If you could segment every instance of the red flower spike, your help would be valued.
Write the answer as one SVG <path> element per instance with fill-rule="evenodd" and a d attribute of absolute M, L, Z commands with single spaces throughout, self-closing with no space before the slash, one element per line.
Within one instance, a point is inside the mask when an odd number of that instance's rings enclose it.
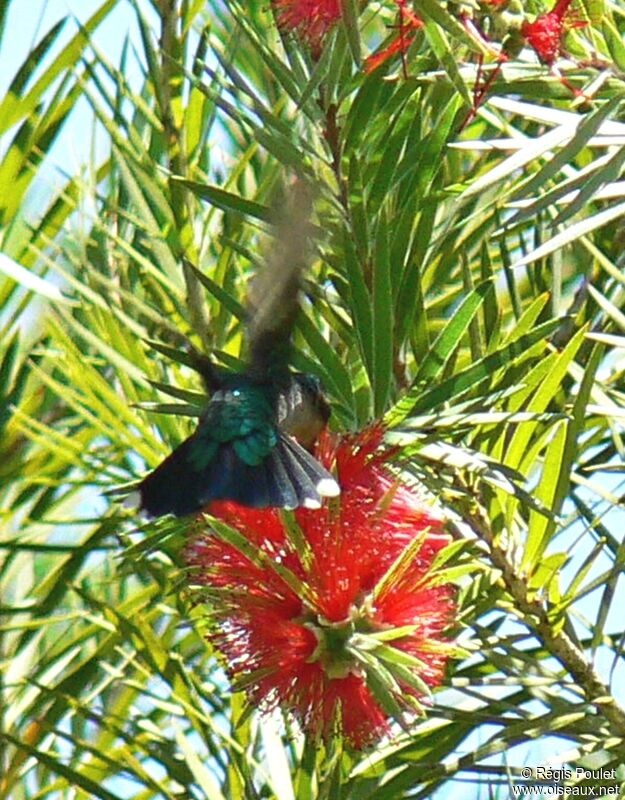
<path fill-rule="evenodd" d="M 375 669 L 377 634 L 382 632 L 385 654 L 390 646 L 414 657 L 414 679 L 409 686 L 401 673 L 388 685 L 394 704 L 413 712 L 419 684 L 440 684 L 451 647 L 443 634 L 454 616 L 453 588 L 430 581 L 432 563 L 436 553 L 450 541 L 442 531 L 443 517 L 414 490 L 399 483 L 386 465 L 392 451 L 380 449 L 383 430 L 376 426 L 356 435 L 336 439 L 323 434 L 316 455 L 327 468 L 335 467 L 341 487 L 341 498 L 318 510 L 298 509 L 293 514 L 300 531 L 296 535 L 288 530 L 280 512 L 274 509 L 250 509 L 231 502 L 214 502 L 209 511 L 245 535 L 260 557 L 249 557 L 212 532 L 202 534 L 187 548 L 187 563 L 194 568 L 194 583 L 206 588 L 212 606 L 210 642 L 223 654 L 231 679 L 242 684 L 251 701 L 266 709 L 280 706 L 295 717 L 306 732 L 326 737 L 339 728 L 354 747 L 364 747 L 390 731 L 389 704 L 380 701 L 379 675 L 374 693 L 367 677 Z M 393 673 L 393 664 L 386 660 L 380 674 Z"/>
<path fill-rule="evenodd" d="M 398 34 L 387 47 L 380 51 L 369 56 L 364 63 L 364 72 L 368 74 L 376 69 L 383 64 L 392 56 L 397 53 L 401 53 L 403 62 L 403 56 L 414 39 L 417 30 L 423 27 L 424 23 L 422 19 L 406 6 L 406 0 L 397 0 L 399 21 L 397 26 L 398 30 Z M 404 75 L 406 76 L 405 63 L 404 65 Z"/>
<path fill-rule="evenodd" d="M 317 53 L 320 49 L 324 38 L 329 31 L 341 16 L 340 0 L 274 0 L 274 5 L 278 26 L 284 30 L 296 31 Z"/>
<path fill-rule="evenodd" d="M 525 21 L 521 27 L 521 34 L 536 53 L 541 61 L 551 67 L 561 53 L 563 39 L 567 31 L 573 28 L 584 27 L 589 24 L 590 20 L 581 18 L 573 5 L 574 0 L 558 0 L 551 11 L 541 14 L 532 22 Z"/>
<path fill-rule="evenodd" d="M 559 71 L 555 66 L 556 59 L 563 54 L 563 40 L 568 31 L 601 21 L 603 14 L 602 0 L 585 0 L 582 5 L 581 0 L 557 0 L 551 10 L 540 15 L 532 22 L 525 20 L 519 30 L 520 36 L 537 54 L 541 62 L 549 66 L 551 72 L 573 95 L 587 97 L 584 93 L 571 84 Z M 502 66 L 514 52 L 507 52 L 505 39 L 497 59 L 497 63 L 489 78 L 483 81 L 480 61 L 473 96 L 473 106 L 460 128 L 461 131 L 476 115 L 479 108 L 483 103 L 495 80 L 501 71 Z M 490 47 L 488 39 L 476 26 L 471 18 L 465 15 L 461 18 L 467 32 L 483 46 Z M 482 0 L 489 5 L 500 5 L 500 0 Z M 507 38 L 512 41 L 512 48 L 517 46 L 512 35 Z M 501 0 L 504 4 L 507 0 Z"/>

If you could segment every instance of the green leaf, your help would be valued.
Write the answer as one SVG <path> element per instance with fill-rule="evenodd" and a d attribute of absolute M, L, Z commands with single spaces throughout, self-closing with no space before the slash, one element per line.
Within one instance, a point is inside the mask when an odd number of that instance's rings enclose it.
<path fill-rule="evenodd" d="M 415 0 L 415 8 L 422 18 L 426 21 L 426 26 L 431 19 L 438 24 L 442 29 L 446 30 L 456 39 L 461 41 L 472 50 L 479 49 L 475 40 L 471 37 L 458 19 L 444 7 L 435 2 L 435 0 Z"/>
<path fill-rule="evenodd" d="M 88 35 L 93 32 L 117 4 L 117 0 L 106 0 L 91 16 L 81 29 L 55 57 L 51 64 L 25 94 L 20 93 L 26 81 L 32 74 L 32 65 L 40 62 L 54 43 L 64 25 L 64 19 L 47 33 L 17 74 L 13 90 L 8 92 L 0 104 L 0 135 L 8 130 L 19 121 L 34 112 L 43 97 L 55 80 L 61 76 L 64 71 L 72 68 L 78 63 L 85 48 L 89 44 Z"/>
<path fill-rule="evenodd" d="M 376 235 L 376 246 L 375 267 L 373 271 L 373 369 L 371 374 L 374 396 L 374 415 L 379 418 L 385 410 L 391 388 L 393 372 L 393 342 L 392 335 L 394 327 L 392 290 L 390 274 L 391 267 L 388 249 L 390 231 L 386 222 L 386 215 L 381 214 Z"/>
<path fill-rule="evenodd" d="M 556 503 L 559 480 L 562 469 L 567 469 L 566 461 L 564 457 L 567 428 L 567 422 L 557 423 L 546 451 L 540 480 L 534 494 L 546 507 L 557 512 Z M 553 529 L 553 522 L 543 515 L 531 512 L 526 545 L 521 568 L 533 570 L 538 565 L 547 544 L 546 537 L 547 532 Z"/>
<path fill-rule="evenodd" d="M 349 44 L 353 59 L 356 65 L 360 66 L 361 62 L 361 51 L 360 34 L 358 22 L 358 9 L 356 0 L 340 0 L 341 16 L 347 35 L 347 40 Z"/>
<path fill-rule="evenodd" d="M 60 290 L 53 284 L 40 277 L 34 273 L 27 270 L 4 254 L 0 253 L 0 270 L 28 290 L 40 295 L 50 300 L 61 303 L 67 303 L 71 302 L 68 298 L 64 297 Z"/>
<path fill-rule="evenodd" d="M 620 97 L 615 97 L 609 102 L 603 105 L 593 112 L 584 116 L 571 139 L 525 183 L 516 190 L 511 199 L 514 200 L 520 197 L 530 195 L 557 175 L 575 156 L 580 150 L 588 144 L 589 139 L 597 133 L 603 123 L 616 109 L 620 101 Z M 514 216 L 509 222 L 510 226 L 516 221 Z"/>
<path fill-rule="evenodd" d="M 205 200 L 224 211 L 231 211 L 267 222 L 274 220 L 271 209 L 256 202 L 243 198 L 223 189 L 207 184 L 203 184 L 185 179 L 179 176 L 173 176 L 172 180 L 184 186 L 201 199 Z"/>
<path fill-rule="evenodd" d="M 396 426 L 406 418 L 436 407 L 458 396 L 475 385 L 480 381 L 491 376 L 496 369 L 509 364 L 514 358 L 523 361 L 529 348 L 546 337 L 557 328 L 560 320 L 551 320 L 533 329 L 532 333 L 521 336 L 460 372 L 433 389 L 425 390 L 420 387 L 415 387 L 390 411 L 385 420 L 385 424 L 391 428 Z"/>
<path fill-rule="evenodd" d="M 52 773 L 60 776 L 67 781 L 67 785 L 77 787 L 88 793 L 92 797 L 104 800 L 123 800 L 120 796 L 112 793 L 106 789 L 98 782 L 91 779 L 65 764 L 55 756 L 31 746 L 25 742 L 7 733 L 3 733 L 3 737 L 9 742 L 32 757 L 38 763 L 48 768 Z"/>
<path fill-rule="evenodd" d="M 535 160 L 548 155 L 550 151 L 570 139 L 574 135 L 575 125 L 561 125 L 525 143 L 522 148 L 473 182 L 462 194 L 458 201 L 463 201 L 484 191 L 503 180 L 511 177 L 524 167 Z"/>
<path fill-rule="evenodd" d="M 485 300 L 493 289 L 493 280 L 487 280 L 480 284 L 463 299 L 459 307 L 453 311 L 450 320 L 441 331 L 419 368 L 414 382 L 418 382 L 436 378 L 444 368 L 453 353 L 459 345 L 464 334 Z"/>
<path fill-rule="evenodd" d="M 363 270 L 353 243 L 345 230 L 343 243 L 344 247 L 345 267 L 349 285 L 349 303 L 354 327 L 360 347 L 363 360 L 370 376 L 374 372 L 373 339 L 373 307 L 372 300 L 364 279 Z"/>
<path fill-rule="evenodd" d="M 517 269 L 532 263 L 549 255 L 569 244 L 571 244 L 613 221 L 619 219 L 625 215 L 625 203 L 619 203 L 595 214 L 590 214 L 562 231 L 514 262 L 511 269 Z"/>
<path fill-rule="evenodd" d="M 473 101 L 465 82 L 462 78 L 459 71 L 454 50 L 441 29 L 426 14 L 424 30 L 433 50 L 450 79 L 453 85 L 466 104 L 472 107 Z M 429 1 L 417 0 L 417 5 L 423 4 L 430 10 L 434 7 Z M 444 18 L 439 24 L 449 26 L 449 18 Z"/>
<path fill-rule="evenodd" d="M 538 373 L 539 382 L 535 389 L 531 380 L 526 385 L 533 390 L 532 396 L 526 406 L 527 411 L 538 413 L 544 412 L 559 389 L 562 382 L 586 335 L 586 330 L 580 330 L 572 339 L 562 353 L 552 357 Z M 532 424 L 518 427 L 507 446 L 506 463 L 513 468 L 518 468 L 526 453 L 528 445 L 536 427 Z M 561 425 L 558 421 L 555 425 Z"/>

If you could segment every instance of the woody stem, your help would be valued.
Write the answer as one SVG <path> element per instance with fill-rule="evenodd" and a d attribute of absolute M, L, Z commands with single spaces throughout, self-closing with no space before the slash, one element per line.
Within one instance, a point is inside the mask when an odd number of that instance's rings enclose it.
<path fill-rule="evenodd" d="M 476 531 L 489 548 L 492 563 L 501 573 L 502 579 L 518 610 L 522 612 L 525 623 L 532 627 L 536 636 L 570 674 L 583 691 L 588 702 L 593 704 L 599 714 L 607 720 L 615 735 L 622 737 L 625 731 L 625 711 L 615 700 L 608 685 L 603 682 L 581 648 L 577 646 L 565 631 L 563 626 L 554 626 L 543 603 L 531 595 L 525 576 L 520 573 L 517 565 L 513 563 L 507 552 L 495 538 L 485 513 L 481 511 L 473 512 L 464 518 L 468 524 Z"/>

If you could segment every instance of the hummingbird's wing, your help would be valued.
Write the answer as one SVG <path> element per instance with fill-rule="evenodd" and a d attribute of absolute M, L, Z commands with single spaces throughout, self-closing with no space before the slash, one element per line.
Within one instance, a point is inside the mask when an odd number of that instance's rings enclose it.
<path fill-rule="evenodd" d="M 288 371 L 291 335 L 298 310 L 302 271 L 307 267 L 311 225 L 309 221 L 311 206 L 311 195 L 301 180 L 288 188 L 284 208 L 277 214 L 274 226 L 275 239 L 265 262 L 251 282 L 248 297 L 248 327 L 249 373 L 255 377 L 263 379 L 280 376 Z"/>
<path fill-rule="evenodd" d="M 167 457 L 158 468 L 144 479 L 138 487 L 142 508 L 151 518 L 170 513 L 179 517 L 199 512 L 214 500 L 230 500 L 252 508 L 271 507 L 293 509 L 299 507 L 320 508 L 324 497 L 336 497 L 340 490 L 333 476 L 312 456 L 292 438 L 279 431 L 277 444 L 260 464 L 252 465 L 243 462 L 230 442 L 218 447 L 215 458 L 200 470 L 194 465 L 193 452 L 196 446 L 195 435 L 186 440 Z"/>

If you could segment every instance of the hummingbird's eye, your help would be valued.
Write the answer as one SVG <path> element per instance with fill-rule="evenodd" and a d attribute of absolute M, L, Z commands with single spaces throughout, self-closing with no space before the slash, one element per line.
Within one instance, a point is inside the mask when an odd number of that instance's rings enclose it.
<path fill-rule="evenodd" d="M 314 394 L 320 394 L 323 390 L 321 380 L 315 375 L 309 373 L 305 374 L 300 374 L 299 381 L 302 386 L 310 392 Z"/>

